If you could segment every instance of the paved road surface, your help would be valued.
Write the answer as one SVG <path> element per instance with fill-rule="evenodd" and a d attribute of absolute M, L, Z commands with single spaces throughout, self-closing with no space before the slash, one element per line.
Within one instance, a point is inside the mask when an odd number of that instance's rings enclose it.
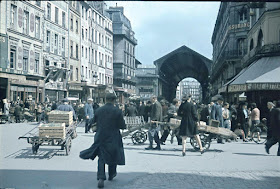
<path fill-rule="evenodd" d="M 259 145 L 252 142 L 246 143 L 240 142 L 242 141 L 223 144 L 211 143 L 210 150 L 202 155 L 198 152 L 194 151 L 189 143 L 187 145 L 187 152 L 184 158 L 181 154 L 181 147 L 176 144 L 170 144 L 169 139 L 160 151 L 148 151 L 143 149 L 149 144 L 141 145 L 133 145 L 130 139 L 128 138 L 124 140 L 126 160 L 126 166 L 118 166 L 118 175 L 114 181 L 105 181 L 105 187 L 109 188 L 128 189 L 137 188 L 141 189 L 184 188 L 190 189 L 195 188 L 223 188 L 246 189 L 250 188 L 271 189 L 280 189 L 280 158 L 276 156 L 277 146 L 272 147 L 269 155 L 265 153 L 264 145 Z M 78 137 L 72 141 L 72 147 L 70 156 L 65 156 L 65 152 L 58 147 L 52 147 L 46 146 L 40 147 L 37 155 L 33 155 L 31 149 L 31 145 L 24 140 L 18 140 L 18 137 L 35 127 L 36 123 L 23 123 L 19 124 L 0 124 L 0 188 L 33 189 L 37 189 L 41 188 L 48 189 L 60 189 L 67 188 L 80 189 L 96 188 L 97 182 L 96 177 L 97 161 L 86 160 L 82 160 L 78 157 L 80 151 L 89 147 L 93 142 L 93 133 L 84 134 L 84 127 L 77 128 L 78 133 Z"/>

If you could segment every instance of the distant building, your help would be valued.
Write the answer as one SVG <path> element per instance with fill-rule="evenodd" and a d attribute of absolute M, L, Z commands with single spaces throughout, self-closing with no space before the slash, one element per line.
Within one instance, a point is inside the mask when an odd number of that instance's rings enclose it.
<path fill-rule="evenodd" d="M 54 100 L 61 100 L 66 97 L 67 93 L 67 85 L 69 74 L 68 46 L 68 3 L 64 1 L 40 1 L 45 11 L 44 27 L 44 48 L 43 57 L 45 69 L 45 93 L 51 101 Z"/>
<path fill-rule="evenodd" d="M 137 45 L 137 41 L 134 36 L 134 32 L 132 29 L 131 24 L 128 18 L 124 14 L 124 7 L 110 7 L 107 11 L 109 16 L 113 23 L 113 34 L 114 54 L 113 58 L 114 76 L 114 87 L 119 97 L 119 99 L 122 103 L 126 97 L 127 98 L 132 95 L 136 95 L 136 86 L 135 71 L 136 67 L 135 58 L 135 46 Z"/>
<path fill-rule="evenodd" d="M 44 13 L 43 2 L 37 1 L 0 1 L 0 10 L 1 14 L 0 19 L 0 91 L 0 99 L 6 98 L 13 101 L 29 99 L 31 98 L 36 102 L 42 101 L 44 94 L 44 77 L 43 54 L 43 33 Z"/>
<path fill-rule="evenodd" d="M 83 89 L 81 85 L 81 20 L 80 15 L 81 17 L 80 8 L 80 2 L 78 1 L 69 1 L 69 18 L 68 16 L 69 30 L 69 62 L 70 76 L 68 79 L 68 96 L 70 97 L 74 97 L 81 98 Z"/>
<path fill-rule="evenodd" d="M 180 89 L 181 93 L 180 92 L 181 97 L 181 98 L 179 97 L 180 100 L 183 96 L 191 94 L 192 95 L 192 99 L 196 101 L 197 102 L 201 102 L 202 98 L 202 89 L 200 84 L 197 80 L 193 79 L 183 79 L 179 84 Z"/>
<path fill-rule="evenodd" d="M 150 100 L 151 97 L 154 96 L 158 96 L 158 79 L 159 77 L 156 73 L 156 67 L 152 65 L 153 66 L 141 66 L 137 67 L 136 72 L 136 95 L 141 97 L 140 98 L 140 99 L 145 101 Z"/>
<path fill-rule="evenodd" d="M 249 2 L 221 2 L 220 8 L 218 14 L 213 33 L 211 42 L 213 46 L 213 60 L 211 78 L 212 88 L 211 95 L 213 96 L 219 93 L 223 94 L 227 91 L 223 86 L 242 70 L 241 60 L 243 56 L 247 53 L 247 34 L 250 28 Z"/>
<path fill-rule="evenodd" d="M 104 101 L 105 94 L 105 90 L 108 86 L 110 89 L 113 85 L 113 26 L 112 22 L 109 18 L 109 14 L 104 11 L 100 11 L 106 8 L 106 4 L 103 2 L 92 2 L 80 2 L 81 20 L 81 75 L 83 91 L 83 98 L 91 97 L 99 101 Z M 100 10 L 96 10 L 96 4 L 100 5 Z"/>

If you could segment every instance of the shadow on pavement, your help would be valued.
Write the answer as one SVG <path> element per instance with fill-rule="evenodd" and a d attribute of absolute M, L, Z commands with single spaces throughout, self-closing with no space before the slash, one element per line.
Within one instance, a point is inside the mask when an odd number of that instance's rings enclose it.
<path fill-rule="evenodd" d="M 232 153 L 235 154 L 240 155 L 253 156 L 272 156 L 274 155 L 263 154 L 249 153 Z M 280 189 L 280 186 L 279 187 Z"/>
<path fill-rule="evenodd" d="M 231 189 L 236 188 L 241 189 L 254 188 L 260 188 L 279 189 L 280 181 L 280 176 L 273 176 L 273 173 L 266 175 L 266 173 L 262 174 L 253 174 L 244 172 L 228 173 L 224 174 L 220 172 L 198 172 L 176 173 L 159 173 L 131 172 L 126 173 L 118 173 L 117 177 L 112 181 L 105 181 L 105 188 L 112 189 L 110 188 L 119 189 L 132 189 L 137 188 L 137 189 L 160 188 L 160 189 L 179 188 L 197 189 L 204 188 L 210 189 L 223 188 L 229 188 Z M 0 188 L 32 189 L 37 189 L 41 188 L 48 189 L 60 189 L 64 188 L 71 189 L 80 189 L 97 188 L 96 171 L 69 171 L 47 170 L 0 170 Z"/>
<path fill-rule="evenodd" d="M 53 149 L 39 148 L 37 154 L 33 154 L 33 153 L 31 148 L 22 149 L 15 152 L 5 157 L 6 158 L 23 159 L 50 159 L 55 156 L 66 156 L 65 151 L 66 150 L 60 150 L 60 146 L 58 147 L 55 146 L 53 147 L 57 149 Z"/>

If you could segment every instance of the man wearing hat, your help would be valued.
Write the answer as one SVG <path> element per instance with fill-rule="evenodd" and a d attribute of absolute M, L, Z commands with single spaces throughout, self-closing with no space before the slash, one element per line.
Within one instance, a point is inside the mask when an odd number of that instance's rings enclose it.
<path fill-rule="evenodd" d="M 89 129 L 90 131 L 90 126 L 92 122 L 92 120 L 94 116 L 93 104 L 91 103 L 93 103 L 93 99 L 92 98 L 88 98 L 87 102 L 84 107 L 85 116 L 86 120 L 85 127 L 85 133 L 88 133 Z"/>
<path fill-rule="evenodd" d="M 72 106 L 67 103 L 69 102 L 67 98 L 66 98 L 62 100 L 63 104 L 59 105 L 57 109 L 57 110 L 64 111 L 72 111 L 73 113 L 73 119 L 76 120 L 76 115 L 74 110 Z"/>
<path fill-rule="evenodd" d="M 224 127 L 223 119 L 222 110 L 223 98 L 222 96 L 218 96 L 217 101 L 212 107 L 211 112 L 211 119 L 216 120 L 220 122 L 219 125 L 219 127 Z M 223 140 L 220 138 L 218 138 L 217 142 L 223 144 L 224 144 Z"/>
<path fill-rule="evenodd" d="M 94 137 L 94 142 L 91 147 L 87 149 L 80 152 L 80 158 L 85 159 L 90 159 L 94 160 L 98 155 L 98 168 L 97 172 L 98 188 L 104 188 L 104 180 L 106 180 L 105 168 L 105 164 L 108 164 L 109 181 L 113 180 L 113 179 L 117 174 L 116 169 L 118 165 L 125 165 L 125 158 L 123 146 L 122 137 L 119 129 L 125 129 L 126 127 L 122 112 L 119 108 L 115 107 L 114 104 L 116 97 L 115 93 L 106 93 L 106 104 L 96 110 L 93 120 L 97 124 L 97 128 L 96 133 Z"/>
<path fill-rule="evenodd" d="M 130 102 L 128 108 L 127 106 L 126 116 L 130 116 L 133 117 L 137 116 L 138 112 L 136 108 L 137 107 L 135 107 L 133 102 Z"/>

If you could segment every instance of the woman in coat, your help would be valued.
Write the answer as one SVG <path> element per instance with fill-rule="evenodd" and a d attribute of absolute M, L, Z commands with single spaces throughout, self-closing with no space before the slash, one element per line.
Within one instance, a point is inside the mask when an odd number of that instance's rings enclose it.
<path fill-rule="evenodd" d="M 186 99 L 185 103 L 184 103 L 180 106 L 178 111 L 178 115 L 182 117 L 180 128 L 179 135 L 182 136 L 182 155 L 185 156 L 186 142 L 187 137 L 190 137 L 195 136 L 196 139 L 200 149 L 201 154 L 205 152 L 204 151 L 202 147 L 201 141 L 199 136 L 197 127 L 196 122 L 198 122 L 198 117 L 193 104 L 191 101 L 191 95 L 187 95 L 189 96 L 183 98 L 183 100 Z"/>
<path fill-rule="evenodd" d="M 80 152 L 80 158 L 85 159 L 90 159 L 94 160 L 97 156 L 99 157 L 98 161 L 98 165 L 97 178 L 99 180 L 98 185 L 99 189 L 104 187 L 104 180 L 106 180 L 105 169 L 105 164 L 109 164 L 109 180 L 112 180 L 116 175 L 116 169 L 117 165 L 125 165 L 125 158 L 122 139 L 119 129 L 125 129 L 126 127 L 123 117 L 122 111 L 118 108 L 114 106 L 113 102 L 116 97 L 112 94 L 106 95 L 106 104 L 96 110 L 93 120 L 97 123 L 97 128 L 96 133 L 94 138 L 94 142 L 90 148 Z"/>

